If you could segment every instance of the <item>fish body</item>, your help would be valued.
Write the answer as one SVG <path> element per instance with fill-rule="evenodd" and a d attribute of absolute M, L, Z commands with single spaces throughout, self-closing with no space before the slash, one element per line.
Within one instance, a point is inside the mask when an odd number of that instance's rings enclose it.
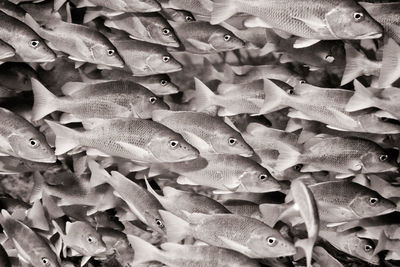
<path fill-rule="evenodd" d="M 211 116 L 204 113 L 188 112 L 184 111 L 180 112 L 174 111 L 155 111 L 152 116 L 153 120 L 158 122 L 181 134 L 184 138 L 187 141 L 201 151 L 205 151 L 220 154 L 238 154 L 244 156 L 251 156 L 253 152 L 250 146 L 245 141 L 241 135 L 229 126 L 220 118 Z"/>
<path fill-rule="evenodd" d="M 190 236 L 214 246 L 235 250 L 251 258 L 274 257 L 293 255 L 295 251 L 293 244 L 283 238 L 283 237 L 278 231 L 255 219 L 233 214 L 222 214 L 208 215 L 196 213 L 188 215 L 188 221 L 185 221 L 165 211 L 160 211 L 166 225 L 167 236 L 169 241 L 178 241 L 182 239 L 186 236 Z"/>
<path fill-rule="evenodd" d="M 232 2 L 224 0 L 214 1 L 211 23 L 216 24 L 226 19 L 239 12 L 246 13 L 256 17 L 255 21 L 248 22 L 248 25 L 261 26 L 268 28 L 273 28 L 294 35 L 310 39 L 326 40 L 343 39 L 370 39 L 382 37 L 382 27 L 359 5 L 354 1 L 345 1 L 333 0 L 320 2 L 316 2 L 311 0 L 293 1 L 290 4 L 275 0 L 264 1 L 260 0 L 236 0 Z"/>
<path fill-rule="evenodd" d="M 130 38 L 138 40 L 157 44 L 172 47 L 179 47 L 179 41 L 175 35 L 174 31 L 167 21 L 158 13 L 127 13 L 114 17 L 106 19 L 104 25 L 108 27 L 114 28 L 125 31 L 129 34 Z"/>
<path fill-rule="evenodd" d="M 2 122 L 0 128 L 0 151 L 11 156 L 18 157 L 28 160 L 37 162 L 52 163 L 56 161 L 56 158 L 52 149 L 51 149 L 42 133 L 38 131 L 35 127 L 23 118 L 4 108 L 0 108 L 1 120 Z"/>
<path fill-rule="evenodd" d="M 8 238 L 12 240 L 17 250 L 19 257 L 26 262 L 31 264 L 35 266 L 42 266 L 44 263 L 48 266 L 60 267 L 60 260 L 57 256 L 53 251 L 46 241 L 35 232 L 27 226 L 21 222 L 12 218 L 7 212 L 3 210 L 1 217 L 0 222 Z"/>
<path fill-rule="evenodd" d="M 235 199 L 231 199 L 231 200 L 224 201 L 223 204 L 231 213 L 253 218 L 263 221 L 262 215 L 259 209 L 259 205 L 256 203 L 250 201 L 244 200 Z"/>
<path fill-rule="evenodd" d="M 201 267 L 224 266 L 238 266 L 255 267 L 260 266 L 256 261 L 238 253 L 230 250 L 208 246 L 183 245 L 171 243 L 165 243 L 161 244 L 161 251 L 149 243 L 135 236 L 131 235 L 128 238 L 135 251 L 140 256 L 136 257 L 134 262 L 137 264 L 155 260 L 160 261 L 164 264 L 175 267 L 182 266 L 197 266 Z"/>
<path fill-rule="evenodd" d="M 50 126 L 56 133 L 56 154 L 61 154 L 77 146 L 86 146 L 94 148 L 110 155 L 126 158 L 139 162 L 176 162 L 190 160 L 198 157 L 198 151 L 185 141 L 182 136 L 174 132 L 168 128 L 158 123 L 148 120 L 129 118 L 131 119 L 117 119 L 106 121 L 92 129 L 87 131 L 81 132 L 59 125 L 53 122 L 47 121 Z"/>
<path fill-rule="evenodd" d="M 193 21 L 195 22 L 181 23 L 170 23 L 174 28 L 176 34 L 184 47 L 185 51 L 198 54 L 206 54 L 215 53 L 234 50 L 238 49 L 243 48 L 245 44 L 244 41 L 235 36 L 232 32 L 218 25 L 212 25 L 207 22 L 203 21 Z"/>

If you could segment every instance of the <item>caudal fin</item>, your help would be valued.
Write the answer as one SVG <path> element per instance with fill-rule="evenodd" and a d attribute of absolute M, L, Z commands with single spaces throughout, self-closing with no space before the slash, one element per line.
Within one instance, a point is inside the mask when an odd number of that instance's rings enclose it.
<path fill-rule="evenodd" d="M 41 199 L 42 199 L 43 188 L 44 186 L 45 181 L 43 176 L 39 173 L 41 172 L 36 171 L 33 175 L 34 184 L 33 188 L 31 192 L 30 201 L 30 203 L 33 203 Z"/>
<path fill-rule="evenodd" d="M 384 250 L 390 250 L 389 246 L 390 242 L 390 241 L 383 230 L 382 230 L 380 234 L 379 239 L 377 245 L 374 250 L 374 255 L 375 255 Z"/>
<path fill-rule="evenodd" d="M 58 98 L 48 90 L 37 80 L 33 78 L 31 78 L 32 89 L 34 96 L 34 103 L 32 111 L 32 120 L 36 121 L 57 110 Z"/>
<path fill-rule="evenodd" d="M 358 80 L 354 80 L 354 87 L 355 91 L 353 95 L 350 99 L 345 108 L 346 111 L 351 112 L 364 109 L 371 107 L 375 106 L 374 105 L 373 97 L 374 97 L 372 89 L 364 87 Z"/>
<path fill-rule="evenodd" d="M 78 132 L 74 130 L 54 122 L 53 121 L 45 120 L 45 121 L 50 127 L 52 129 L 56 136 L 56 140 L 55 144 L 56 148 L 55 155 L 59 155 L 63 154 L 72 149 L 78 146 L 79 146 L 79 142 L 77 139 Z"/>
<path fill-rule="evenodd" d="M 111 178 L 110 174 L 95 161 L 93 160 L 88 160 L 88 166 L 91 172 L 90 184 L 92 187 L 96 187 L 96 186 L 107 183 L 107 178 Z"/>
<path fill-rule="evenodd" d="M 273 227 L 278 222 L 279 218 L 279 216 L 283 213 L 286 208 L 286 206 L 285 205 L 277 204 L 262 204 L 258 207 L 262 215 L 262 221 L 271 227 Z"/>
<path fill-rule="evenodd" d="M 306 238 L 308 239 L 300 239 L 295 242 L 295 247 L 299 247 L 302 248 L 305 253 L 307 265 L 307 267 L 312 267 L 312 256 L 315 240 L 310 239 Z"/>
<path fill-rule="evenodd" d="M 265 97 L 263 105 L 261 109 L 260 110 L 260 114 L 267 114 L 278 110 L 282 108 L 281 107 L 282 103 L 287 96 L 286 92 L 274 83 L 268 79 L 264 79 L 264 87 Z"/>
<path fill-rule="evenodd" d="M 32 207 L 28 212 L 28 213 L 26 217 L 27 223 L 30 227 L 45 231 L 49 231 L 50 230 L 48 222 L 45 213 L 44 209 L 42 205 L 38 199 L 37 201 L 35 201 Z"/>
<path fill-rule="evenodd" d="M 400 78 L 400 46 L 393 39 L 389 39 L 383 50 L 382 66 L 380 72 L 379 83 L 379 87 L 385 88 L 390 87 L 392 83 L 393 83 Z"/>
<path fill-rule="evenodd" d="M 232 16 L 237 13 L 237 7 L 236 7 L 234 2 L 227 0 L 215 0 L 213 4 L 213 9 L 211 15 L 211 19 L 210 23 L 213 24 L 217 24 L 222 22 L 226 20 Z"/>
<path fill-rule="evenodd" d="M 189 223 L 186 221 L 169 212 L 163 210 L 159 210 L 159 212 L 164 222 L 166 229 L 167 237 L 169 242 L 174 242 L 176 243 L 180 241 L 190 234 L 188 234 L 188 231 Z"/>
<path fill-rule="evenodd" d="M 197 111 L 200 112 L 205 110 L 209 107 L 215 105 L 214 100 L 216 95 L 206 86 L 203 82 L 196 78 L 194 78 L 195 82 L 195 96 L 193 100 L 193 104 Z"/>
<path fill-rule="evenodd" d="M 163 257 L 160 257 L 161 251 L 151 244 L 140 238 L 136 236 L 132 235 L 127 235 L 127 238 L 132 247 L 135 252 L 134 259 L 132 263 L 133 266 L 139 265 L 139 264 L 151 261 L 157 261 L 161 259 Z"/>
<path fill-rule="evenodd" d="M 342 86 L 352 81 L 358 77 L 363 75 L 364 71 L 365 65 L 366 60 L 368 60 L 366 56 L 362 53 L 356 50 L 353 46 L 349 44 L 345 44 L 346 58 L 346 66 L 342 77 L 341 86 Z"/>

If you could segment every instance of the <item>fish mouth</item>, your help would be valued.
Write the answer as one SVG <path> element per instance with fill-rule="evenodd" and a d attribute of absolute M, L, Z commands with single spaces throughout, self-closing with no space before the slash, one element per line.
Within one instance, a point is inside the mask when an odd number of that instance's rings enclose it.
<path fill-rule="evenodd" d="M 380 32 L 373 32 L 369 33 L 359 36 L 357 39 L 374 39 L 381 38 L 383 34 Z"/>
<path fill-rule="evenodd" d="M 13 57 L 15 54 L 15 52 L 8 52 L 4 53 L 1 57 L 0 55 L 0 59 L 5 59 L 6 58 Z"/>
<path fill-rule="evenodd" d="M 197 153 L 193 153 L 195 154 L 190 154 L 186 156 L 184 156 L 178 159 L 184 161 L 189 160 L 193 160 L 198 158 L 199 156 L 199 154 Z"/>
<path fill-rule="evenodd" d="M 57 161 L 57 157 L 54 155 L 48 158 L 43 158 L 42 160 L 42 158 L 38 160 L 31 160 L 34 161 L 44 163 L 55 163 Z"/>
<path fill-rule="evenodd" d="M 254 154 L 253 150 L 252 152 L 247 152 L 239 154 L 240 156 L 245 157 L 250 157 L 254 155 Z"/>

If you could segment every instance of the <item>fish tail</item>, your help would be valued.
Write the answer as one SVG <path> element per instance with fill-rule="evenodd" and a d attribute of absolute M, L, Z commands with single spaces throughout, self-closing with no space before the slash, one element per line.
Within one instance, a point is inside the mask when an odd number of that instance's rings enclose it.
<path fill-rule="evenodd" d="M 307 267 L 312 267 L 312 263 L 311 265 L 312 259 L 313 248 L 314 246 L 315 240 L 307 238 L 308 239 L 300 239 L 295 242 L 295 247 L 299 247 L 302 248 L 305 253 L 306 259 Z"/>
<path fill-rule="evenodd" d="M 378 84 L 379 82 L 379 86 L 384 88 L 389 87 L 393 83 L 400 78 L 400 46 L 393 39 L 389 39 L 387 44 L 385 46 L 383 51 L 383 55 L 381 69 Z"/>
<path fill-rule="evenodd" d="M 32 89 L 34 96 L 34 104 L 32 110 L 32 120 L 36 121 L 57 110 L 58 100 L 57 96 L 54 95 L 37 80 L 31 77 Z"/>
<path fill-rule="evenodd" d="M 222 78 L 221 82 L 233 83 L 236 83 L 235 77 L 237 76 L 230 65 L 228 64 L 224 64 L 223 75 L 223 80 Z"/>
<path fill-rule="evenodd" d="M 41 199 L 42 199 L 42 195 L 45 184 L 45 182 L 44 177 L 39 173 L 41 172 L 37 171 L 35 173 L 34 171 L 33 178 L 34 184 L 30 197 L 30 202 L 33 203 Z"/>
<path fill-rule="evenodd" d="M 127 235 L 127 238 L 132 247 L 135 252 L 134 259 L 132 263 L 133 266 L 139 265 L 139 264 L 151 261 L 159 260 L 160 258 L 161 251 L 156 247 L 142 239 L 136 236 L 132 235 Z"/>
<path fill-rule="evenodd" d="M 262 204 L 258 207 L 262 215 L 262 221 L 271 227 L 273 227 L 278 221 L 280 216 L 284 211 L 287 207 L 285 205 L 277 204 L 273 204 L 265 203 L 267 204 Z"/>
<path fill-rule="evenodd" d="M 77 137 L 79 133 L 76 131 L 67 127 L 61 125 L 52 121 L 46 120 L 45 119 L 46 122 L 53 131 L 56 137 L 56 150 L 54 154 L 59 155 L 63 154 L 76 147 L 79 146 L 79 142 Z"/>
<path fill-rule="evenodd" d="M 374 104 L 373 100 L 374 96 L 372 91 L 368 88 L 364 87 L 359 81 L 355 80 L 354 81 L 354 87 L 355 91 L 353 95 L 350 99 L 345 108 L 346 111 L 351 112 L 368 108 L 373 106 Z"/>
<path fill-rule="evenodd" d="M 42 33 L 41 28 L 41 27 L 33 18 L 30 14 L 27 13 L 25 14 L 24 23 L 27 25 L 37 33 L 40 35 Z"/>
<path fill-rule="evenodd" d="M 162 205 L 164 198 L 164 197 L 159 195 L 151 186 L 149 182 L 148 181 L 147 177 L 146 176 L 144 177 L 147 189 Z"/>
<path fill-rule="evenodd" d="M 29 226 L 38 229 L 45 231 L 49 231 L 50 230 L 48 222 L 42 205 L 38 199 L 37 201 L 35 201 L 32 207 L 28 212 L 26 216 L 29 222 Z"/>
<path fill-rule="evenodd" d="M 265 99 L 262 107 L 260 110 L 260 114 L 266 114 L 279 110 L 281 105 L 283 101 L 287 96 L 286 92 L 274 83 L 268 79 L 264 79 L 264 85 Z"/>
<path fill-rule="evenodd" d="M 90 185 L 93 187 L 99 186 L 99 185 L 107 183 L 109 179 L 106 179 L 110 177 L 110 174 L 95 161 L 93 160 L 88 160 L 88 166 L 91 172 Z"/>
<path fill-rule="evenodd" d="M 93 20 L 98 17 L 102 16 L 102 15 L 101 11 L 95 10 L 90 10 L 88 9 L 85 13 L 83 20 L 83 22 L 84 24 L 89 22 Z M 104 23 L 105 26 L 110 27 L 108 26 L 113 26 L 114 24 L 111 20 L 107 19 Z"/>
<path fill-rule="evenodd" d="M 224 74 L 218 71 L 207 58 L 204 58 L 203 63 L 205 71 L 202 76 L 203 78 L 204 76 L 205 82 L 206 82 L 214 80 L 220 80 L 220 81 L 224 80 Z"/>
<path fill-rule="evenodd" d="M 67 0 L 54 0 L 54 11 L 58 11 L 64 4 Z"/>
<path fill-rule="evenodd" d="M 341 82 L 341 86 L 342 86 L 354 80 L 358 77 L 363 75 L 364 71 L 365 65 L 366 60 L 368 60 L 366 56 L 362 53 L 358 51 L 352 46 L 348 44 L 345 45 L 346 57 L 346 64 L 344 72 L 342 78 Z"/>
<path fill-rule="evenodd" d="M 189 223 L 186 221 L 169 212 L 163 210 L 159 210 L 159 212 L 165 224 L 168 241 L 176 243 L 188 236 L 188 231 Z"/>
<path fill-rule="evenodd" d="M 196 108 L 196 110 L 200 112 L 205 110 L 209 107 L 215 105 L 215 98 L 216 96 L 203 82 L 196 78 L 194 78 L 195 80 L 195 98 L 193 99 L 194 103 L 193 103 Z"/>
<path fill-rule="evenodd" d="M 281 150 L 279 153 L 279 155 L 276 162 L 277 170 L 279 171 L 283 171 L 297 164 L 301 155 L 300 151 L 293 149 L 289 149 L 285 150 Z"/>
<path fill-rule="evenodd" d="M 210 23 L 213 24 L 218 24 L 226 20 L 232 16 L 236 13 L 237 13 L 237 8 L 233 1 L 226 0 L 215 0 L 213 4 L 213 9 L 211 15 L 211 19 Z"/>
<path fill-rule="evenodd" d="M 379 237 L 377 245 L 374 250 L 374 255 L 376 255 L 380 252 L 384 250 L 389 250 L 388 246 L 390 242 L 390 241 L 383 230 L 382 230 Z"/>

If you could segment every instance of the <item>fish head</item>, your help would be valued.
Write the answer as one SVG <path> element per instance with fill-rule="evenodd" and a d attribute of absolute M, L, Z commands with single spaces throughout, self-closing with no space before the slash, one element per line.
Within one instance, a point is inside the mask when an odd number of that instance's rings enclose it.
<path fill-rule="evenodd" d="M 274 257 L 288 256 L 296 254 L 296 249 L 293 243 L 287 240 L 276 230 L 269 227 L 265 225 L 266 226 L 259 227 L 253 230 L 249 237 L 247 241 L 247 245 L 255 254 L 257 258 Z"/>
<path fill-rule="evenodd" d="M 56 60 L 56 55 L 47 45 L 43 39 L 36 35 L 31 36 L 21 36 L 20 41 L 15 47 L 17 54 L 21 56 L 25 62 L 52 62 Z"/>
<path fill-rule="evenodd" d="M 171 81 L 168 75 L 164 74 L 160 74 L 158 75 L 150 76 L 149 75 L 147 81 L 141 84 L 148 88 L 150 89 L 150 90 L 158 95 L 161 95 L 174 94 L 179 92 L 177 85 L 171 82 Z"/>
<path fill-rule="evenodd" d="M 339 1 L 339 4 L 337 5 L 325 15 L 325 19 L 332 34 L 338 39 L 369 39 L 380 38 L 383 33 L 383 29 L 381 25 L 372 18 L 364 8 L 359 5 L 354 1 Z"/>
<path fill-rule="evenodd" d="M 360 238 L 355 235 L 352 235 L 348 238 L 347 243 L 347 249 L 353 253 L 351 254 L 362 259 L 370 263 L 377 265 L 379 264 L 379 257 L 378 255 L 374 255 L 374 251 L 375 247 L 374 243 L 371 239 Z"/>
<path fill-rule="evenodd" d="M 379 149 L 372 149 L 360 157 L 360 158 L 362 165 L 362 171 L 363 173 L 386 172 L 398 172 L 399 167 L 395 157 L 382 149 L 378 148 Z"/>
<path fill-rule="evenodd" d="M 176 72 L 182 70 L 183 67 L 181 63 L 180 63 L 167 52 L 163 52 L 165 53 L 157 53 L 149 54 L 147 58 L 146 59 L 146 65 L 155 73 L 163 73 Z"/>
<path fill-rule="evenodd" d="M 160 162 L 180 162 L 195 159 L 199 156 L 199 151 L 187 142 L 183 138 L 180 134 L 174 133 L 169 133 L 165 131 L 160 131 L 158 134 L 154 135 L 151 141 L 148 145 L 148 148 L 155 158 Z"/>
<path fill-rule="evenodd" d="M 277 191 L 281 189 L 281 186 L 277 180 L 272 176 L 268 170 L 260 166 L 254 166 L 253 168 L 245 170 L 244 171 L 240 178 L 241 184 L 247 192 L 252 192 L 256 193 Z"/>
<path fill-rule="evenodd" d="M 140 118 L 144 119 L 148 119 L 152 117 L 152 112 L 155 110 L 169 110 L 169 106 L 159 97 L 154 94 L 150 91 L 146 89 L 145 91 L 144 89 L 142 94 L 139 93 L 137 96 L 137 100 L 138 102 L 134 105 L 135 107 L 135 114 L 137 114 Z"/>
<path fill-rule="evenodd" d="M 245 42 L 236 36 L 230 31 L 226 29 L 221 27 L 214 31 L 210 36 L 208 40 L 208 43 L 217 51 L 227 51 L 239 49 L 244 47 L 245 46 Z"/>
<path fill-rule="evenodd" d="M 389 200 L 383 197 L 378 193 L 368 188 L 363 188 L 366 190 L 361 190 L 354 198 L 351 202 L 349 206 L 352 210 L 358 217 L 363 218 L 371 217 L 390 212 L 396 210 L 396 204 Z"/>
<path fill-rule="evenodd" d="M 235 131 L 227 131 L 221 128 L 220 131 L 216 132 L 216 138 L 212 138 L 211 143 L 212 146 L 217 153 L 232 154 L 237 154 L 246 157 L 251 157 L 254 153 L 253 149 L 248 145 L 241 135 L 241 134 Z"/>
<path fill-rule="evenodd" d="M 155 0 L 124 0 L 128 6 L 129 7 L 129 11 L 140 12 L 156 12 L 161 10 L 161 7 L 159 3 Z"/>
<path fill-rule="evenodd" d="M 179 47 L 180 45 L 179 40 L 176 35 L 173 29 L 164 19 L 160 19 L 160 20 L 155 21 L 147 27 L 148 32 L 155 43 L 163 45 L 173 47 Z"/>
<path fill-rule="evenodd" d="M 20 157 L 31 161 L 48 163 L 52 163 L 56 162 L 56 157 L 54 151 L 50 147 L 47 142 L 44 136 L 33 128 L 22 128 L 10 135 L 8 139 L 13 150 L 16 155 Z"/>
<path fill-rule="evenodd" d="M 146 224 L 150 227 L 157 232 L 161 234 L 165 234 L 165 226 L 161 216 L 157 210 L 146 210 L 144 214 L 146 220 Z"/>
<path fill-rule="evenodd" d="M 111 43 L 107 42 L 103 43 L 105 44 L 100 43 L 94 44 L 94 45 L 90 47 L 90 50 L 92 55 L 87 55 L 87 57 L 92 57 L 93 63 L 110 66 L 112 67 L 123 68 L 125 64 L 123 60 L 119 54 L 117 50 Z"/>
<path fill-rule="evenodd" d="M 31 252 L 34 254 L 34 257 L 31 257 L 31 262 L 33 266 L 52 267 L 61 267 L 60 261 L 61 261 L 51 249 L 47 246 L 38 246 L 33 248 Z"/>
<path fill-rule="evenodd" d="M 163 8 L 162 13 L 163 16 L 169 20 L 182 23 L 183 22 L 191 22 L 196 21 L 196 20 L 193 15 L 189 12 L 185 10 L 177 10 L 170 8 Z"/>
<path fill-rule="evenodd" d="M 69 225 L 73 225 L 67 229 L 67 235 L 73 240 L 75 245 L 83 252 L 88 256 L 92 256 L 104 253 L 107 249 L 101 235 L 89 224 L 85 222 L 80 222 L 78 221 L 71 224 Z"/>

